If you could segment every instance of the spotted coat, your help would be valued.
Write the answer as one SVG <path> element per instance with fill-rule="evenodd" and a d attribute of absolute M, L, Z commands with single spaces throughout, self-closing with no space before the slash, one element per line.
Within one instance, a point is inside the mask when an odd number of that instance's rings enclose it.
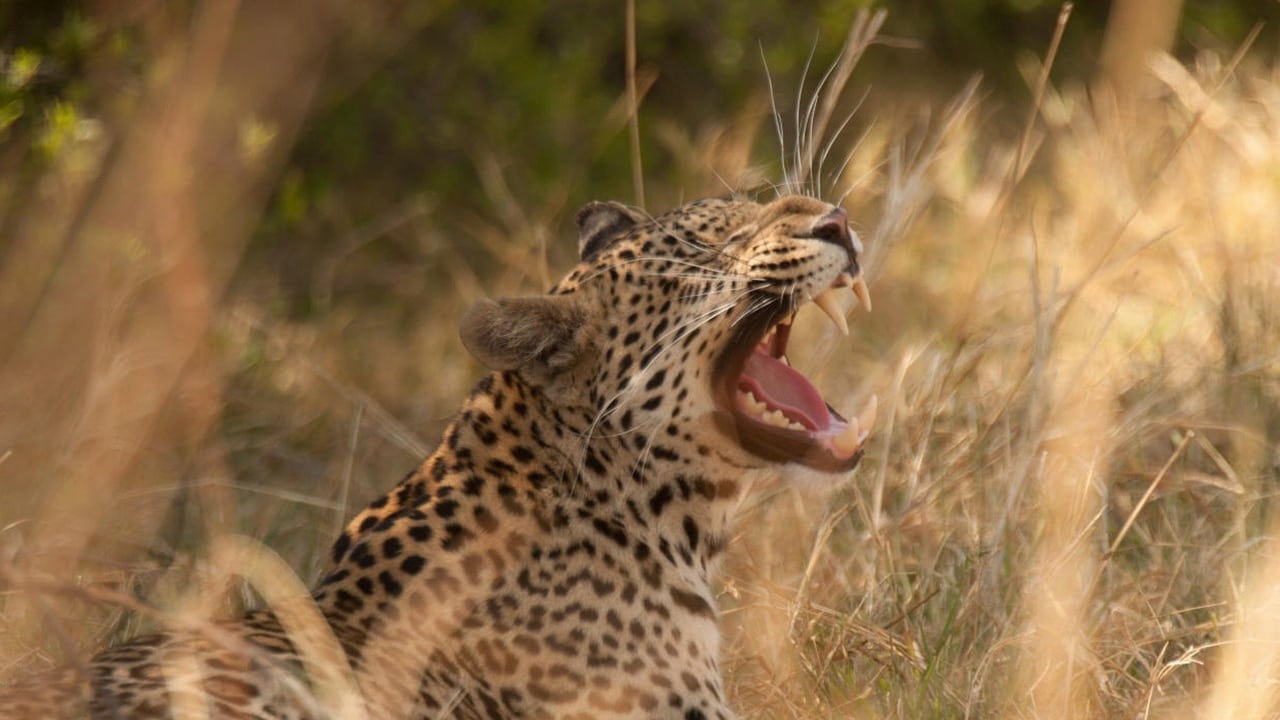
<path fill-rule="evenodd" d="M 581 262 L 546 295 L 481 302 L 462 319 L 462 341 L 492 371 L 475 387 L 431 455 L 389 492 L 353 518 L 332 547 L 329 564 L 311 598 L 324 623 L 289 631 L 280 608 L 259 610 L 209 629 L 156 634 L 101 653 L 81 672 L 65 669 L 0 693 L 0 716 L 171 717 L 192 706 L 214 717 L 326 717 L 340 714 L 332 698 L 344 699 L 346 716 L 378 718 L 733 718 L 719 671 L 720 639 L 713 585 L 744 485 L 758 475 L 807 466 L 835 478 L 853 468 L 858 456 L 826 457 L 810 438 L 757 427 L 733 407 L 734 376 L 768 331 L 842 276 L 856 275 L 858 244 L 840 210 L 812 198 L 784 197 L 765 204 L 741 199 L 702 200 L 653 218 L 613 203 L 592 203 L 579 214 Z M 299 632 L 330 636 L 344 654 L 328 686 L 317 680 L 317 663 L 302 653 Z"/>

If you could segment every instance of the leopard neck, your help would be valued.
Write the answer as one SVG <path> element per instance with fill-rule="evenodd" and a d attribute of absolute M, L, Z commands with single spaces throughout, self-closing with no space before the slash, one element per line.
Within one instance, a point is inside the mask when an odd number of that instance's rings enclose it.
<path fill-rule="evenodd" d="M 558 407 L 514 373 L 494 373 L 482 379 L 444 435 L 437 458 L 456 470 L 466 467 L 511 478 L 523 492 L 536 492 L 555 508 L 551 512 L 612 527 L 624 528 L 676 564 L 696 569 L 700 574 L 715 573 L 742 490 L 742 470 L 726 466 L 705 444 L 656 428 L 619 432 L 615 425 L 599 422 L 593 413 Z"/>

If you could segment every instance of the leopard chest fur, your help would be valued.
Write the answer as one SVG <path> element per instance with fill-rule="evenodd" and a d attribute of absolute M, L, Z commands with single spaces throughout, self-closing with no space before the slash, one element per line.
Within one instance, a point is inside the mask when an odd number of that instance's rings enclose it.
<path fill-rule="evenodd" d="M 723 549 L 730 505 L 738 495 L 738 481 L 698 473 L 697 462 L 674 474 L 664 465 L 639 464 L 638 452 L 616 438 L 592 441 L 589 459 L 567 453 L 577 435 L 574 420 L 543 410 L 533 391 L 512 373 L 499 373 L 483 383 L 446 434 L 440 449 L 384 499 L 355 519 L 335 548 L 334 566 L 314 595 L 334 627 L 350 628 L 360 641 L 347 647 L 371 711 L 392 716 L 434 716 L 447 711 L 479 717 L 651 716 L 661 710 L 714 718 L 725 701 L 718 671 L 719 637 L 710 580 Z M 686 450 L 677 443 L 669 452 L 677 456 Z"/>

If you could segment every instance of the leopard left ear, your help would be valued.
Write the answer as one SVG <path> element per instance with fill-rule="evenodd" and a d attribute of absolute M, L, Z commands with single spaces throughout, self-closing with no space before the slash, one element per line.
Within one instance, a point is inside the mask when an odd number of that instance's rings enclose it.
<path fill-rule="evenodd" d="M 645 220 L 645 216 L 619 203 L 594 201 L 581 208 L 574 219 L 579 229 L 579 260 L 587 260 L 597 254 L 627 230 Z"/>
<path fill-rule="evenodd" d="M 547 295 L 543 296 L 481 300 L 465 312 L 460 322 L 460 336 L 467 349 L 484 365 L 495 370 L 517 370 L 536 383 L 545 384 L 571 370 L 585 355 L 589 348 L 587 337 L 588 314 L 574 295 Z"/>

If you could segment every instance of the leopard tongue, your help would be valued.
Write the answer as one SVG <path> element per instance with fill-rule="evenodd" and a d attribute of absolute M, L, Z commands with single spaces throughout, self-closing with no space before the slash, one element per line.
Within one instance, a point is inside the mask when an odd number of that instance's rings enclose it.
<path fill-rule="evenodd" d="M 827 429 L 832 423 L 827 405 L 819 392 L 804 376 L 781 361 L 756 348 L 746 360 L 739 382 L 739 390 L 749 392 L 772 409 L 779 410 L 790 419 L 799 422 L 811 431 Z"/>

